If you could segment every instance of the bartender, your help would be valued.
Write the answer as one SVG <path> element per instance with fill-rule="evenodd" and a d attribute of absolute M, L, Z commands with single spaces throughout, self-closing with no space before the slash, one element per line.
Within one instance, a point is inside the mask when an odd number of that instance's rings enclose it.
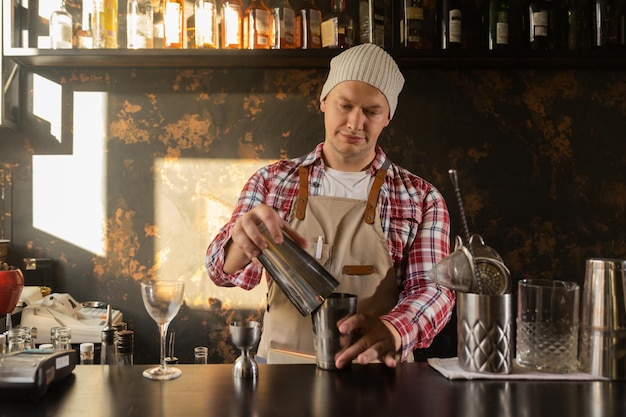
<path fill-rule="evenodd" d="M 277 244 L 283 241 L 283 231 L 310 253 L 321 253 L 317 260 L 340 282 L 337 292 L 352 293 L 358 296 L 357 313 L 338 323 L 341 333 L 358 332 L 359 337 L 336 358 L 335 364 L 339 369 L 355 359 L 362 364 L 378 360 L 393 368 L 400 361 L 412 361 L 414 349 L 428 347 L 450 319 L 455 299 L 454 292 L 431 281 L 425 274 L 449 252 L 449 213 L 441 193 L 428 182 L 391 161 L 377 143 L 382 130 L 388 126 L 396 110 L 404 78 L 392 57 L 380 47 L 367 43 L 346 50 L 331 60 L 329 73 L 320 96 L 320 108 L 324 115 L 325 139 L 308 154 L 294 159 L 284 159 L 260 169 L 246 183 L 231 217 L 208 247 L 206 258 L 207 273 L 216 285 L 251 289 L 261 282 L 263 268 L 256 258 L 268 245 L 257 226 L 262 221 Z M 311 317 L 303 317 L 268 274 L 267 305 L 263 320 L 263 330 L 257 356 L 271 363 L 272 351 L 289 351 L 314 355 Z"/>

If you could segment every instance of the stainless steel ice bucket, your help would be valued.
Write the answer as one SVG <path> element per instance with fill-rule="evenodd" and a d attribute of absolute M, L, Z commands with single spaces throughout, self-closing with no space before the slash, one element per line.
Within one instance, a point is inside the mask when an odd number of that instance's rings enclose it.
<path fill-rule="evenodd" d="M 471 372 L 509 374 L 512 368 L 511 336 L 512 318 L 512 297 L 511 293 L 500 295 L 490 295 L 471 293 L 457 292 L 457 334 L 458 340 L 457 353 L 460 367 Z"/>
<path fill-rule="evenodd" d="M 582 307 L 582 314 L 580 324 L 579 355 L 579 369 L 592 375 L 601 376 L 611 379 L 626 379 L 626 260 L 618 259 L 593 258 L 586 260 L 586 268 L 583 292 Z"/>

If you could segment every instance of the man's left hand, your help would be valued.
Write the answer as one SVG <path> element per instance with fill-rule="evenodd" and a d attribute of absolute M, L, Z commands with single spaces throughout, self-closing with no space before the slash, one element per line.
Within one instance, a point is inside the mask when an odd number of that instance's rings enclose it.
<path fill-rule="evenodd" d="M 400 347 L 400 336 L 394 327 L 390 324 L 372 315 L 354 314 L 338 322 L 339 331 L 343 334 L 352 332 L 357 335 L 357 339 L 348 347 L 339 354 L 335 359 L 335 364 L 337 368 L 341 368 L 356 358 L 360 364 L 366 364 L 378 359 L 390 367 L 395 367 L 399 361 L 396 358 L 396 353 Z"/>

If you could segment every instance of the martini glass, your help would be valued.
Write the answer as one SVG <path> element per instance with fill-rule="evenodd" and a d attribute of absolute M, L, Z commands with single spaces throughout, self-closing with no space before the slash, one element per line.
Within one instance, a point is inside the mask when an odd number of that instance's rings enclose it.
<path fill-rule="evenodd" d="M 159 328 L 160 338 L 160 365 L 143 371 L 143 376 L 149 379 L 160 380 L 170 380 L 178 377 L 183 373 L 180 369 L 173 367 L 168 367 L 165 358 L 165 344 L 167 331 L 169 324 L 178 312 L 182 304 L 184 292 L 184 282 L 180 281 L 155 281 L 157 282 L 143 283 L 141 285 L 143 303 L 148 313 L 157 324 Z"/>

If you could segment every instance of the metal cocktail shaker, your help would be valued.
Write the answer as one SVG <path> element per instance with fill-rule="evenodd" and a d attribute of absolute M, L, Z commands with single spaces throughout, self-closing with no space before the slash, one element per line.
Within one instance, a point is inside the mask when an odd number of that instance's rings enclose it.
<path fill-rule="evenodd" d="M 582 315 L 580 323 L 579 358 L 579 369 L 592 375 L 601 376 L 611 379 L 626 379 L 626 260 L 614 259 L 593 258 L 587 259 L 582 302 Z"/>
<path fill-rule="evenodd" d="M 257 257 L 283 292 L 303 316 L 307 316 L 320 306 L 340 283 L 310 255 L 286 235 L 282 244 L 276 244 L 267 231 L 262 223 L 257 226 L 267 240 L 269 246 Z"/>

